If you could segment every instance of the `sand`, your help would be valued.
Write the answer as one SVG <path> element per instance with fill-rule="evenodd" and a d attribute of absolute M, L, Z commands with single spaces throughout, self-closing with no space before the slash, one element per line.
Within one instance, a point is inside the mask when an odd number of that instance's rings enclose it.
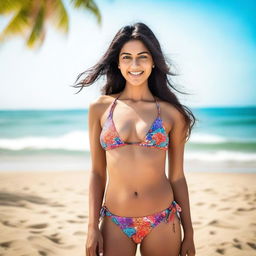
<path fill-rule="evenodd" d="M 88 172 L 76 171 L 70 172 L 0 172 L 0 255 L 11 256 L 31 255 L 46 256 L 79 256 L 86 255 L 84 251 L 87 232 L 88 212 Z M 190 195 L 191 213 L 194 230 L 194 234 L 197 256 L 227 255 L 234 256 L 251 256 L 256 255 L 256 191 L 255 182 L 256 174 L 250 173 L 245 174 L 237 173 L 211 173 L 187 172 L 186 176 Z M 137 255 L 140 255 L 138 246 Z"/>

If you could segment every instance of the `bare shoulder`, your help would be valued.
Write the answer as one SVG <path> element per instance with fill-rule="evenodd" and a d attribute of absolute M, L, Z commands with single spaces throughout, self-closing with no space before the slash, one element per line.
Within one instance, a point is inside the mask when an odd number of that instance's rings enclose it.
<path fill-rule="evenodd" d="M 116 94 L 112 94 L 108 95 L 101 95 L 89 104 L 90 108 L 94 110 L 95 111 L 100 111 L 100 109 L 104 109 L 105 106 L 111 104 L 111 103 L 115 98 Z"/>
<path fill-rule="evenodd" d="M 89 104 L 89 109 L 95 113 L 99 113 L 99 114 L 105 111 L 106 109 L 112 102 L 115 98 L 117 94 L 113 94 L 109 95 L 101 95 Z"/>

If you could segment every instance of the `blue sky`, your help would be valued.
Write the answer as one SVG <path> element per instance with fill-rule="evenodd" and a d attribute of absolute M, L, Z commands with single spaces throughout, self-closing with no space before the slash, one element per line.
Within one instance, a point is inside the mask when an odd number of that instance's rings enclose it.
<path fill-rule="evenodd" d="M 102 14 L 102 26 L 98 25 L 94 16 L 88 12 L 73 10 L 69 8 L 70 20 L 70 30 L 68 35 L 64 35 L 50 27 L 43 45 L 39 50 L 30 51 L 25 48 L 22 39 L 15 38 L 0 46 L 0 109 L 53 109 L 86 108 L 90 102 L 100 95 L 99 91 L 104 82 L 102 79 L 89 87 L 82 90 L 79 94 L 74 94 L 77 90 L 69 86 L 74 82 L 77 75 L 96 63 L 106 50 L 115 34 L 122 26 L 138 21 L 145 22 L 153 31 L 159 40 L 163 51 L 176 65 L 181 75 L 174 81 L 184 86 L 179 88 L 191 94 L 186 96 L 177 94 L 182 103 L 190 107 L 209 106 L 241 106 L 256 105 L 255 81 L 256 67 L 255 63 L 256 55 L 256 20 L 255 16 L 256 6 L 252 1 L 181 1 L 141 1 L 95 0 Z M 3 28 L 7 20 L 2 18 L 0 22 L 0 28 Z"/>

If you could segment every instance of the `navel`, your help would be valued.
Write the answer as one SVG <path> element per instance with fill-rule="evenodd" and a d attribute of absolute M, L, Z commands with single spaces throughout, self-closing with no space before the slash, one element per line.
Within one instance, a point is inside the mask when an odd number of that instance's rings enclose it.
<path fill-rule="evenodd" d="M 135 191 L 134 194 L 136 196 L 138 196 L 138 192 Z"/>

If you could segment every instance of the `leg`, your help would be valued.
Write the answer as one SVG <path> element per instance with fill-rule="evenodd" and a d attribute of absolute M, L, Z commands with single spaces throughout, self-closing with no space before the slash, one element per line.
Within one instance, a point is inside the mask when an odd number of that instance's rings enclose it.
<path fill-rule="evenodd" d="M 178 256 L 179 254 L 181 243 L 181 228 L 178 216 L 175 213 L 174 218 L 174 220 L 167 223 L 163 221 L 157 226 L 151 230 L 151 231 L 143 240 L 140 247 L 140 251 L 142 256 Z M 175 233 L 173 230 L 173 221 L 175 225 Z"/>
<path fill-rule="evenodd" d="M 105 216 L 101 222 L 100 224 L 100 228 L 103 238 L 103 251 L 104 256 L 135 256 L 137 248 L 137 245 L 126 235 L 124 233 L 120 228 L 120 227 L 113 222 L 109 216 Z"/>

